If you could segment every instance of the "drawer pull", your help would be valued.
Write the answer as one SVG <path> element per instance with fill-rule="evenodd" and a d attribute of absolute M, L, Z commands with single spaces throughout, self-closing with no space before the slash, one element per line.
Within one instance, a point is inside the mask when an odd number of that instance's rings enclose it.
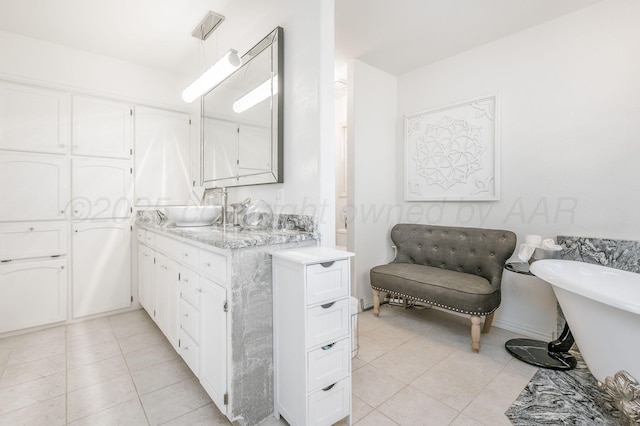
<path fill-rule="evenodd" d="M 187 283 L 190 281 L 187 279 L 183 279 L 184 282 Z"/>
<path fill-rule="evenodd" d="M 196 288 L 196 291 L 200 293 L 202 292 L 202 289 L 200 288 Z"/>
<path fill-rule="evenodd" d="M 185 257 L 188 257 L 190 255 L 187 253 L 183 253 L 184 258 Z"/>
<path fill-rule="evenodd" d="M 189 314 L 187 313 L 185 313 L 184 316 L 185 318 L 189 318 Z"/>
<path fill-rule="evenodd" d="M 323 304 L 320 306 L 324 309 L 330 308 L 330 307 L 334 305 L 335 302 L 331 302 L 329 303 Z"/>
<path fill-rule="evenodd" d="M 210 262 L 206 262 L 203 264 L 207 267 L 211 267 L 211 263 Z"/>
<path fill-rule="evenodd" d="M 331 349 L 335 344 L 335 342 L 330 344 L 329 344 L 321 347 L 321 349 L 326 351 L 327 350 Z"/>
<path fill-rule="evenodd" d="M 326 387 L 321 390 L 323 391 L 328 391 L 332 389 L 337 383 L 337 382 L 333 384 Z"/>
<path fill-rule="evenodd" d="M 29 227 L 28 230 L 30 231 L 34 231 L 34 227 Z"/>
<path fill-rule="evenodd" d="M 331 266 L 336 262 L 334 261 L 330 261 L 328 262 L 324 262 L 319 264 L 325 268 L 327 268 Z"/>

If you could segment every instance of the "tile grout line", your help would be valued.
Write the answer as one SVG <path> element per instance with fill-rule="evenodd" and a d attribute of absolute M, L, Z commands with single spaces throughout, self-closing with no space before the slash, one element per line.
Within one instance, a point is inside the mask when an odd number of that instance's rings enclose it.
<path fill-rule="evenodd" d="M 123 351 L 120 343 L 120 339 L 113 328 L 113 325 L 109 316 L 108 320 L 111 331 L 113 332 L 120 350 L 129 374 L 131 380 L 136 391 L 138 402 L 144 414 L 147 425 L 151 425 L 150 419 L 142 400 L 142 396 L 134 379 L 133 380 L 133 375 L 126 357 Z"/>

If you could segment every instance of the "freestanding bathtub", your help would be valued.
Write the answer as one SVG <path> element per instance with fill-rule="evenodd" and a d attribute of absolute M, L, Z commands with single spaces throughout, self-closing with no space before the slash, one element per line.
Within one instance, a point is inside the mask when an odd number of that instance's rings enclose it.
<path fill-rule="evenodd" d="M 640 274 L 628 272 L 597 265 L 565 260 L 549 259 L 534 262 L 530 268 L 532 273 L 551 284 L 580 351 L 590 371 L 600 383 L 604 383 L 607 377 L 611 377 L 621 370 L 627 371 L 635 380 L 640 381 Z"/>

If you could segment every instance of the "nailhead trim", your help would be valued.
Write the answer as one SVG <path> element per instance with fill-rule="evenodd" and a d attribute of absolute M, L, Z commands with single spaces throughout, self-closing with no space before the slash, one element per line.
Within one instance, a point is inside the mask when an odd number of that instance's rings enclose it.
<path fill-rule="evenodd" d="M 391 294 L 400 296 L 409 299 L 419 301 L 457 312 L 468 315 L 488 315 L 494 312 L 497 308 L 494 309 L 489 312 L 474 312 L 463 310 L 445 305 L 439 303 L 416 297 L 407 295 L 386 289 L 372 286 L 370 287 L 375 290 L 387 292 Z"/>

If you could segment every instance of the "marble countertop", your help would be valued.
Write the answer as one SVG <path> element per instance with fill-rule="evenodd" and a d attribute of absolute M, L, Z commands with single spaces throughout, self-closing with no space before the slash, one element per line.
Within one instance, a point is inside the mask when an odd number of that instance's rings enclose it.
<path fill-rule="evenodd" d="M 298 230 L 280 229 L 269 229 L 259 230 L 245 229 L 238 227 L 217 225 L 196 227 L 178 227 L 170 223 L 163 223 L 161 224 L 136 221 L 137 226 L 149 230 L 183 238 L 222 249 L 238 249 L 305 241 L 314 241 L 319 239 L 318 234 L 314 232 L 307 232 Z"/>

